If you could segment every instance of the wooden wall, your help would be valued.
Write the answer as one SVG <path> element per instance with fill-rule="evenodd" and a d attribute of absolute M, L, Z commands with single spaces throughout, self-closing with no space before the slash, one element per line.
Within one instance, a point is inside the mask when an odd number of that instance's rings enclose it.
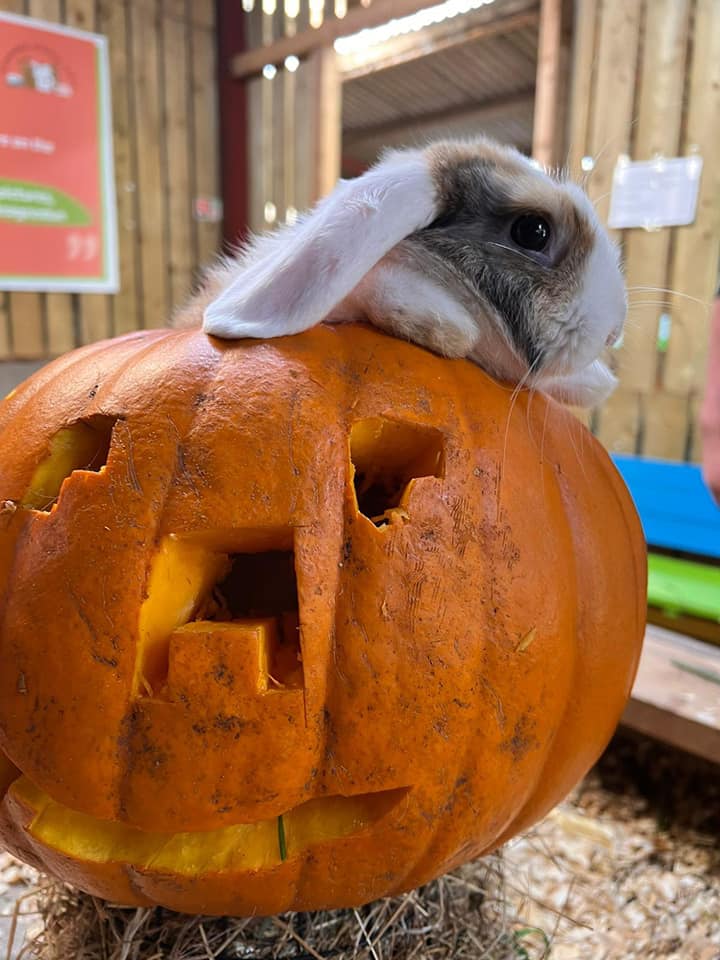
<path fill-rule="evenodd" d="M 198 221 L 193 214 L 195 197 L 219 197 L 217 106 L 214 0 L 0 0 L 0 9 L 106 34 L 109 39 L 113 109 L 115 165 L 118 209 L 121 290 L 116 296 L 0 292 L 0 359 L 52 357 L 85 343 L 139 328 L 165 325 L 171 309 L 187 298 L 196 269 L 211 258 L 219 243 L 220 224 Z"/>
<path fill-rule="evenodd" d="M 254 231 L 270 229 L 293 218 L 295 212 L 303 211 L 333 187 L 340 172 L 341 104 L 333 49 L 312 52 L 294 72 L 280 67 L 272 79 L 262 76 L 247 80 L 248 115 L 249 205 L 249 228 Z M 246 39 L 249 48 L 265 45 L 286 36 L 292 36 L 335 16 L 335 7 L 345 7 L 331 0 L 298 0 L 297 4 L 278 0 L 274 13 L 264 12 L 259 0 L 247 15 Z M 325 126 L 326 135 L 318 128 L 321 123 Z"/>
<path fill-rule="evenodd" d="M 594 157 L 595 164 L 586 185 L 602 217 L 607 217 L 613 171 L 618 155 L 627 154 L 634 160 L 649 160 L 656 155 L 681 156 L 697 153 L 705 160 L 697 220 L 692 226 L 648 232 L 640 229 L 619 231 L 630 292 L 629 320 L 622 347 L 613 355 L 622 386 L 592 420 L 599 437 L 610 449 L 678 460 L 700 458 L 696 421 L 704 384 L 709 324 L 709 304 L 717 284 L 720 244 L 720 0 L 577 0 L 573 94 L 570 115 L 570 167 L 574 175 L 581 175 L 581 157 Z M 658 348 L 658 321 L 663 312 L 672 319 L 667 349 Z"/>

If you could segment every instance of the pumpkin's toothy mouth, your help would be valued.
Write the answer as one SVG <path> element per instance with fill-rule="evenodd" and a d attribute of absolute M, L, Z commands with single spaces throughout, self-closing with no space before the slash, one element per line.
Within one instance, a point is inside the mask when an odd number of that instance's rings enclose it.
<path fill-rule="evenodd" d="M 25 777 L 21 776 L 8 787 L 7 798 L 30 811 L 31 820 L 25 831 L 32 840 L 74 859 L 100 863 L 124 863 L 139 869 L 190 876 L 225 871 L 239 871 L 266 868 L 294 858 L 313 845 L 325 841 L 333 841 L 359 833 L 383 818 L 407 796 L 408 787 L 349 797 L 338 796 L 312 799 L 275 818 L 230 826 L 210 831 L 170 833 L 146 832 L 126 824 L 100 820 L 57 803 Z"/>

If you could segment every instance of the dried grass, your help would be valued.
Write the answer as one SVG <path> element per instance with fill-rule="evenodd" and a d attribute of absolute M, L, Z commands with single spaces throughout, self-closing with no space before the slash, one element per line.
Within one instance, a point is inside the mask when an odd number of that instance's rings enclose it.
<path fill-rule="evenodd" d="M 537 932 L 525 929 L 508 912 L 501 857 L 492 857 L 462 869 L 403 896 L 379 901 L 357 910 L 323 911 L 310 914 L 285 914 L 278 917 L 246 919 L 191 917 L 160 909 L 129 909 L 110 905 L 55 882 L 38 896 L 38 908 L 44 920 L 43 927 L 17 955 L 24 960 L 195 960 L 416 960 L 514 960 L 545 955 L 546 938 L 540 933 L 541 951 L 527 952 Z"/>

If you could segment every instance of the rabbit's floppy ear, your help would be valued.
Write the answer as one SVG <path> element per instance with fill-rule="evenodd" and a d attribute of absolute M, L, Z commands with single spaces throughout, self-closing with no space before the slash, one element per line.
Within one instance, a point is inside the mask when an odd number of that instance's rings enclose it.
<path fill-rule="evenodd" d="M 583 407 L 590 407 L 597 406 L 609 397 L 616 387 L 618 383 L 617 379 L 602 361 L 596 360 L 583 369 L 573 374 L 540 379 L 537 385 L 539 389 L 565 404 Z"/>
<path fill-rule="evenodd" d="M 209 334 L 225 338 L 248 337 L 263 338 L 295 333 L 316 325 L 357 286 L 360 281 L 385 254 L 408 235 L 430 224 L 437 214 L 437 192 L 423 151 L 393 152 L 359 178 L 340 182 L 334 191 L 297 223 L 257 242 L 229 271 L 227 284 L 205 310 L 203 329 Z"/>

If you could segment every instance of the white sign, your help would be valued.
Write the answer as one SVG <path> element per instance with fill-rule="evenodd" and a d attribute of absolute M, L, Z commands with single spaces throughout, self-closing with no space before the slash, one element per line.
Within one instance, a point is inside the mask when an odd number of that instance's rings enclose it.
<path fill-rule="evenodd" d="M 703 161 L 701 157 L 694 155 L 681 158 L 659 158 L 644 162 L 632 162 L 626 157 L 620 157 L 614 171 L 608 226 L 615 229 L 644 228 L 648 230 L 691 224 L 695 220 Z"/>

